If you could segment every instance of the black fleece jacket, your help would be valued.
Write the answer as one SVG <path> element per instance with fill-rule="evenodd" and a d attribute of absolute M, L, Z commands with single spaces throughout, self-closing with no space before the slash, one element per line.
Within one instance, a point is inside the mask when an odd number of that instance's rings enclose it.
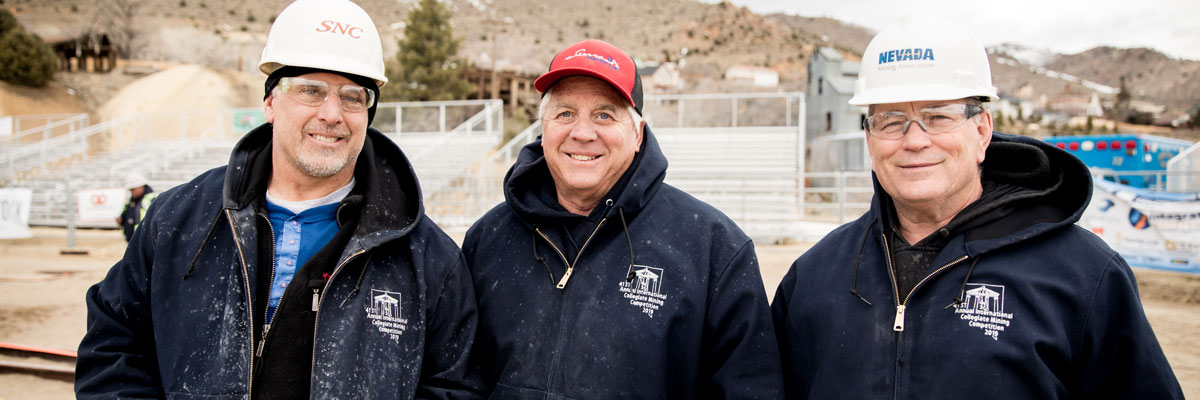
<path fill-rule="evenodd" d="M 254 397 L 369 398 L 470 398 L 478 395 L 465 383 L 466 364 L 476 324 L 474 292 L 465 262 L 455 243 L 424 215 L 419 186 L 409 161 L 395 144 L 374 129 L 369 129 L 355 172 L 358 184 L 339 209 L 340 233 L 296 275 L 306 283 L 289 285 L 263 350 L 259 340 L 265 295 L 261 282 L 275 257 L 265 254 L 272 241 L 259 210 L 267 171 L 272 126 L 264 125 L 247 134 L 235 148 L 228 166 L 216 168 L 157 197 L 122 258 L 102 281 L 87 291 L 88 329 L 81 344 L 75 373 L 78 398 L 245 398 L 253 393 Z"/>

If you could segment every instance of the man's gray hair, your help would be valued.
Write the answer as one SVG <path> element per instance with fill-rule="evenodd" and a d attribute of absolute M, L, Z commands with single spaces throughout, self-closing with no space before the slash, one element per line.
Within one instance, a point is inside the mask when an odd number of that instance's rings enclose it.
<path fill-rule="evenodd" d="M 548 90 L 542 98 L 537 111 L 537 118 L 540 120 L 545 120 L 551 99 L 559 87 L 558 85 L 554 85 Z M 632 105 L 626 103 L 626 108 L 631 117 L 632 125 L 634 132 L 640 132 L 640 127 L 642 126 L 643 118 Z"/>

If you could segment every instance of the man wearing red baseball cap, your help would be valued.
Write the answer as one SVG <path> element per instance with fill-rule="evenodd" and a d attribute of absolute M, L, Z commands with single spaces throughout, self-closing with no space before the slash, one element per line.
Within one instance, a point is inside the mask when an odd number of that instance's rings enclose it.
<path fill-rule="evenodd" d="M 584 40 L 558 53 L 534 86 L 544 94 L 539 110 L 543 136 L 523 149 L 504 181 L 506 202 L 492 209 L 466 233 L 464 248 L 479 300 L 479 329 L 473 359 L 493 398 L 635 398 L 658 399 L 725 398 L 783 398 L 779 353 L 752 241 L 727 217 L 714 208 L 663 182 L 668 164 L 653 134 L 641 117 L 643 102 L 640 79 L 632 58 L 615 46 L 598 40 Z"/>

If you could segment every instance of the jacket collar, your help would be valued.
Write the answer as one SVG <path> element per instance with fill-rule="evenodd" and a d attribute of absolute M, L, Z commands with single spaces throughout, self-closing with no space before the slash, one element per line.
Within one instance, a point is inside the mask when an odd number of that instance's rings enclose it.
<path fill-rule="evenodd" d="M 952 236 L 965 235 L 967 251 L 975 255 L 1033 237 L 1078 221 L 1090 201 L 1092 193 L 1091 176 L 1087 168 L 1079 159 L 1063 150 L 1036 139 L 994 132 L 982 166 L 985 192 L 981 198 L 967 207 L 946 226 Z M 891 197 L 884 190 L 872 173 L 875 194 L 870 208 L 877 226 L 887 232 L 894 220 L 894 208 Z"/>
<path fill-rule="evenodd" d="M 356 187 L 343 203 L 361 211 L 358 217 L 359 221 L 352 242 L 358 242 L 365 248 L 371 248 L 404 235 L 411 231 L 424 215 L 422 196 L 417 177 L 407 157 L 391 140 L 373 128 L 368 128 L 362 150 L 357 161 L 355 171 Z M 222 200 L 224 209 L 238 210 L 253 206 L 264 198 L 271 171 L 271 154 L 272 124 L 266 123 L 246 134 L 232 151 L 224 182 Z"/>

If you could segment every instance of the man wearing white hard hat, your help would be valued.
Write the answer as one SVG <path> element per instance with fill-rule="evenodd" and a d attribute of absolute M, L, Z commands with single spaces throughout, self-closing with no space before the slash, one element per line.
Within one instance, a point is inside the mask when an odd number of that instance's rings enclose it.
<path fill-rule="evenodd" d="M 268 122 L 250 132 L 234 147 L 228 166 L 217 168 L 160 195 L 135 233 L 123 259 L 87 293 L 88 331 L 80 345 L 75 390 L 80 398 L 461 398 L 475 396 L 463 379 L 476 326 L 474 291 L 462 254 L 454 242 L 424 215 L 420 189 L 410 162 L 394 143 L 369 126 L 385 76 L 381 44 L 373 21 L 360 7 L 346 0 L 298 0 L 282 11 L 272 25 L 259 67 L 267 75 L 264 108 Z"/>
<path fill-rule="evenodd" d="M 913 15 L 880 32 L 865 50 L 851 104 L 868 107 L 864 133 L 872 162 L 876 193 L 867 214 L 833 231 L 796 260 L 778 287 L 772 307 L 790 398 L 937 399 L 1182 398 L 1181 389 L 1142 310 L 1133 273 L 1122 258 L 1096 236 L 1074 224 L 1090 201 L 1092 186 L 1088 169 L 1075 157 L 1041 141 L 992 131 L 992 117 L 980 104 L 997 98 L 985 49 L 970 33 L 950 21 L 929 15 Z"/>
<path fill-rule="evenodd" d="M 142 174 L 138 172 L 131 172 L 123 177 L 123 183 L 125 188 L 129 190 L 130 196 L 121 214 L 117 219 L 117 223 L 122 229 L 126 242 L 130 241 L 136 228 L 144 217 L 149 206 L 156 196 L 146 177 Z"/>

